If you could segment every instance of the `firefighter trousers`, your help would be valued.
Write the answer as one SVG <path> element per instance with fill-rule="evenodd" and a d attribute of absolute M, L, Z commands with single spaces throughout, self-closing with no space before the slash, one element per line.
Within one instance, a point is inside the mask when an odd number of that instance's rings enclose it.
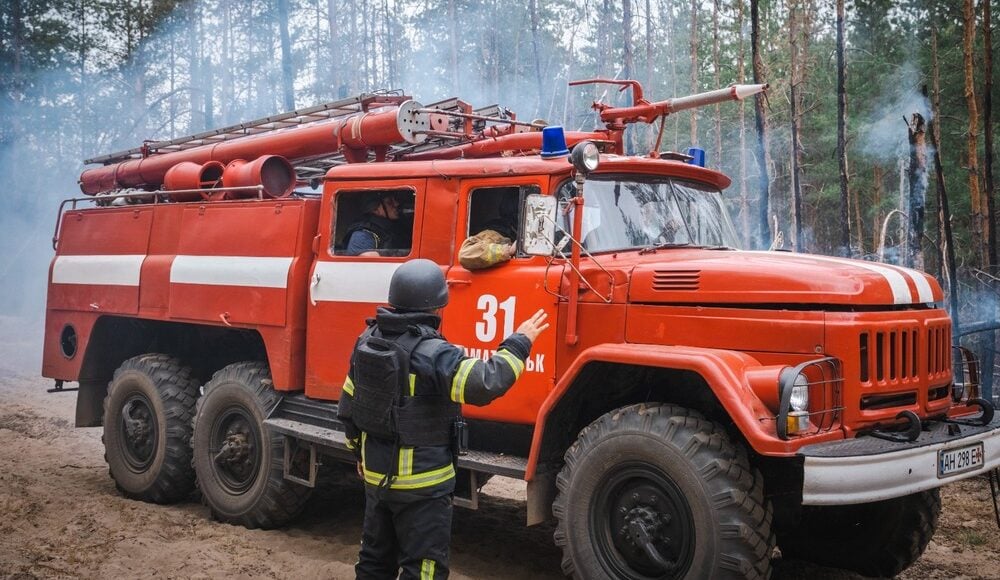
<path fill-rule="evenodd" d="M 361 551 L 355 568 L 357 580 L 386 580 L 398 578 L 405 580 L 435 580 L 448 578 L 449 573 L 448 565 L 452 518 L 452 495 L 403 501 L 393 500 L 391 491 L 380 494 L 375 486 L 365 485 L 366 499 Z"/>

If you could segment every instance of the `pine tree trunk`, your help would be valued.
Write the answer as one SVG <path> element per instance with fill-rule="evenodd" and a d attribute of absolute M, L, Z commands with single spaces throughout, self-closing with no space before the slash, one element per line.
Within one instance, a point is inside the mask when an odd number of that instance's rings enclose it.
<path fill-rule="evenodd" d="M 653 18 L 651 10 L 651 0 L 645 0 L 645 42 L 646 74 L 643 83 L 647 91 L 653 90 L 656 88 L 654 84 L 654 69 L 653 62 L 654 56 L 653 45 L 654 41 L 653 36 Z M 646 132 L 647 136 L 645 150 L 652 151 L 655 144 L 655 138 L 654 134 L 656 127 L 651 124 Z"/>
<path fill-rule="evenodd" d="M 769 218 L 770 204 L 768 167 L 769 163 L 768 130 L 767 115 L 764 105 L 764 96 L 758 93 L 755 97 L 755 119 L 757 138 L 757 158 L 759 169 L 759 179 L 760 199 L 758 209 L 758 247 L 767 249 L 771 243 L 772 233 L 770 229 Z M 760 31 L 759 0 L 750 0 L 751 18 L 751 46 L 754 83 L 758 84 L 765 83 L 765 72 L 762 57 L 760 51 Z"/>
<path fill-rule="evenodd" d="M 283 105 L 286 111 L 291 111 L 295 109 L 294 88 L 294 79 L 289 30 L 289 19 L 288 0 L 277 0 L 277 6 L 281 53 L 282 89 Z"/>
<path fill-rule="evenodd" d="M 671 79 L 670 87 L 671 97 L 678 97 L 677 93 L 679 81 L 676 64 L 678 59 L 675 40 L 676 36 L 675 33 L 676 21 L 674 17 L 672 3 L 661 3 L 661 11 L 666 15 L 667 21 L 665 25 L 668 32 L 667 34 L 668 50 L 667 57 L 670 63 Z M 679 135 L 680 115 L 673 115 L 673 145 L 672 149 L 676 152 L 679 148 Z"/>
<path fill-rule="evenodd" d="M 654 56 L 653 45 L 654 41 L 653 36 L 653 20 L 651 4 L 651 0 L 645 0 L 645 41 L 646 73 L 644 81 L 643 79 L 644 86 L 650 90 L 654 88 L 654 69 L 653 62 Z M 569 54 L 573 54 L 571 50 Z"/>
<path fill-rule="evenodd" d="M 215 75 L 211 58 L 206 54 L 205 45 L 205 34 L 204 11 L 199 11 L 198 20 L 199 53 L 201 60 L 200 68 L 202 79 L 200 86 L 202 93 L 203 104 L 202 108 L 203 112 L 203 127 L 206 131 L 212 129 L 215 124 L 214 99 L 214 83 Z"/>
<path fill-rule="evenodd" d="M 796 251 L 804 251 L 804 241 L 802 235 L 802 197 L 800 172 L 801 154 L 800 136 L 801 124 L 801 106 L 800 85 L 802 76 L 799 49 L 799 9 L 796 1 L 789 5 L 788 27 L 790 52 L 790 118 L 791 144 L 790 167 L 793 227 L 794 236 L 793 247 Z"/>
<path fill-rule="evenodd" d="M 712 17 L 713 37 L 712 55 L 713 65 L 713 75 L 714 85 L 712 89 L 716 89 L 721 88 L 721 78 L 719 58 L 719 13 L 721 0 L 713 0 L 713 7 Z M 715 136 L 715 151 L 713 157 L 714 166 L 720 169 L 722 168 L 722 121 L 720 104 L 716 104 L 714 108 Z"/>
<path fill-rule="evenodd" d="M 328 89 L 334 99 L 345 96 L 346 90 L 341 91 L 340 70 L 340 64 L 342 51 L 340 45 L 341 39 L 339 38 L 340 32 L 338 21 L 338 13 L 337 0 L 327 0 L 328 40 L 328 61 L 326 65 L 328 74 L 328 78 L 330 85 Z"/>
<path fill-rule="evenodd" d="M 739 192 L 741 204 L 741 213 L 743 229 L 742 236 L 743 248 L 750 248 L 751 235 L 752 231 L 750 205 L 747 186 L 746 149 L 745 100 L 741 100 L 738 104 L 739 126 Z M 737 8 L 736 30 L 739 37 L 737 57 L 737 83 L 741 84 L 745 83 L 745 61 L 744 54 L 745 50 L 743 29 L 744 23 L 744 0 L 736 0 Z"/>
<path fill-rule="evenodd" d="M 975 240 L 976 246 L 975 251 L 978 264 L 982 266 L 988 265 L 988 252 L 984 244 L 988 234 L 986 207 L 979 185 L 977 144 L 978 140 L 978 113 L 973 74 L 974 67 L 973 50 L 975 39 L 975 13 L 973 9 L 973 0 L 963 0 L 963 49 L 964 95 L 966 100 L 968 115 L 967 148 L 966 157 L 972 217 L 971 239 Z"/>
<path fill-rule="evenodd" d="M 837 153 L 840 183 L 840 255 L 847 256 L 851 254 L 850 245 L 850 201 L 848 163 L 846 147 L 847 115 L 846 73 L 845 46 L 845 11 L 844 0 L 836 0 L 837 38 L 837 97 L 838 107 L 837 130 Z"/>
<path fill-rule="evenodd" d="M 691 94 L 699 93 L 698 71 L 699 63 L 697 54 L 698 42 L 698 14 L 699 0 L 692 0 L 691 5 L 690 49 L 690 72 Z M 698 108 L 692 108 L 690 117 L 691 145 L 698 146 L 697 119 Z"/>
<path fill-rule="evenodd" d="M 361 45 L 361 40 L 358 35 L 357 24 L 357 0 L 350 0 L 349 27 L 349 41 L 346 45 L 352 48 L 344 62 L 351 63 L 350 71 L 357 71 L 357 67 L 362 63 L 358 62 L 363 58 L 363 53 L 357 47 Z M 353 74 L 347 74 L 349 87 L 347 95 L 360 93 L 357 72 Z"/>
<path fill-rule="evenodd" d="M 623 8 L 623 79 L 634 79 L 634 62 L 632 42 L 632 13 L 631 0 L 623 0 L 622 4 Z M 635 129 L 625 131 L 625 146 L 626 154 L 635 154 Z"/>
<path fill-rule="evenodd" d="M 873 221 L 872 226 L 872 246 L 873 251 L 878 249 L 879 245 L 879 234 L 881 226 L 881 222 L 884 217 L 882 214 L 881 207 L 886 170 L 880 165 L 875 165 L 873 169 L 873 185 L 872 206 L 874 209 L 872 216 Z"/>
<path fill-rule="evenodd" d="M 232 50 L 233 44 L 232 9 L 232 0 L 223 0 L 220 7 L 222 15 L 222 49 L 220 66 L 221 70 L 221 116 L 223 125 L 232 124 L 233 120 L 234 99 Z"/>
<path fill-rule="evenodd" d="M 458 32 L 456 9 L 455 4 L 455 0 L 448 0 L 449 33 L 450 59 L 451 85 L 451 91 L 452 95 L 457 95 L 459 91 L 458 49 L 458 40 L 457 36 Z"/>
<path fill-rule="evenodd" d="M 953 322 L 952 327 L 953 336 L 957 338 L 960 324 L 959 313 L 959 285 L 957 281 L 957 269 L 948 196 L 946 190 L 940 151 L 941 145 L 939 124 L 940 114 L 940 89 L 937 42 L 937 29 L 932 29 L 931 41 L 932 53 L 933 111 L 930 126 L 931 137 L 934 151 L 934 159 L 939 215 L 939 222 L 941 229 L 941 258 L 949 297 L 950 313 Z"/>
<path fill-rule="evenodd" d="M 994 151 L 992 109 L 993 71 L 992 57 L 991 8 L 991 0 L 982 0 L 983 14 L 983 65 L 985 78 L 983 92 L 983 115 L 985 147 L 984 154 L 984 195 L 986 199 L 987 210 L 988 246 L 988 262 L 990 266 L 998 265 L 995 206 L 995 189 L 993 171 Z"/>
<path fill-rule="evenodd" d="M 543 90 L 541 71 L 539 43 L 539 21 L 536 0 L 529 0 L 529 13 L 531 30 L 536 92 L 536 96 L 535 118 L 542 114 Z"/>

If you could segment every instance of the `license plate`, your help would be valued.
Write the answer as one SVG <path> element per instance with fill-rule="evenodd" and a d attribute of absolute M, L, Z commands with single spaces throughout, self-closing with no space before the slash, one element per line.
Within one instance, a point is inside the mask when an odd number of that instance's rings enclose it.
<path fill-rule="evenodd" d="M 938 477 L 941 478 L 974 470 L 984 465 L 984 447 L 982 442 L 976 444 L 964 447 L 939 451 L 938 456 Z"/>

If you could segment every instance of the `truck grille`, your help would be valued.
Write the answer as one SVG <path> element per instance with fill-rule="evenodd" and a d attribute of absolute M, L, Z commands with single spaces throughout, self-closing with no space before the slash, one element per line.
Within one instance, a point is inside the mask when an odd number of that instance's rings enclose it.
<path fill-rule="evenodd" d="M 896 383 L 921 379 L 931 379 L 951 375 L 951 338 L 949 324 L 937 324 L 924 327 L 915 326 L 909 327 L 888 326 L 871 328 L 861 332 L 859 336 L 859 379 L 862 384 L 883 383 Z"/>

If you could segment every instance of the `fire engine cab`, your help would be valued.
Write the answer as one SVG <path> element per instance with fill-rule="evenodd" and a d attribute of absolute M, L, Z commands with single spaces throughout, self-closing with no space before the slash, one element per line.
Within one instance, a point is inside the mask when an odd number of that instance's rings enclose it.
<path fill-rule="evenodd" d="M 541 308 L 555 328 L 539 337 L 519 381 L 507 395 L 485 407 L 463 409 L 469 443 L 459 458 L 459 505 L 476 509 L 479 489 L 493 475 L 527 480 L 527 525 L 556 518 L 555 542 L 563 549 L 563 572 L 581 578 L 766 578 L 776 543 L 784 555 L 877 576 L 893 575 L 913 562 L 931 539 L 941 507 L 938 487 L 1000 467 L 1000 419 L 978 393 L 976 361 L 954 345 L 940 285 L 926 274 L 886 264 L 784 252 L 742 251 L 721 193 L 731 180 L 705 166 L 699 151 L 624 155 L 626 126 L 660 121 L 676 111 L 752 96 L 767 87 L 747 84 L 660 102 L 647 101 L 638 82 L 594 80 L 633 89 L 631 106 L 593 105 L 604 128 L 582 133 L 520 121 L 501 106 L 476 109 L 456 98 L 425 106 L 397 92 L 369 94 L 88 160 L 79 182 L 86 196 L 64 200 L 57 220 L 49 279 L 43 376 L 79 384 L 76 425 L 103 426 L 109 472 L 124 496 L 159 503 L 180 502 L 197 487 L 217 519 L 253 527 L 283 526 L 302 510 L 323 463 L 354 461 L 335 413 L 355 340 L 387 295 L 390 276 L 404 261 L 420 257 L 441 265 L 451 291 L 441 330 L 470 356 L 488 358 L 520 319 Z M 502 216 L 516 227 L 516 254 L 505 263 L 484 270 L 466 270 L 457 259 L 463 241 Z M 349 251 L 347 233 L 387 199 L 392 242 L 362 254 Z"/>

